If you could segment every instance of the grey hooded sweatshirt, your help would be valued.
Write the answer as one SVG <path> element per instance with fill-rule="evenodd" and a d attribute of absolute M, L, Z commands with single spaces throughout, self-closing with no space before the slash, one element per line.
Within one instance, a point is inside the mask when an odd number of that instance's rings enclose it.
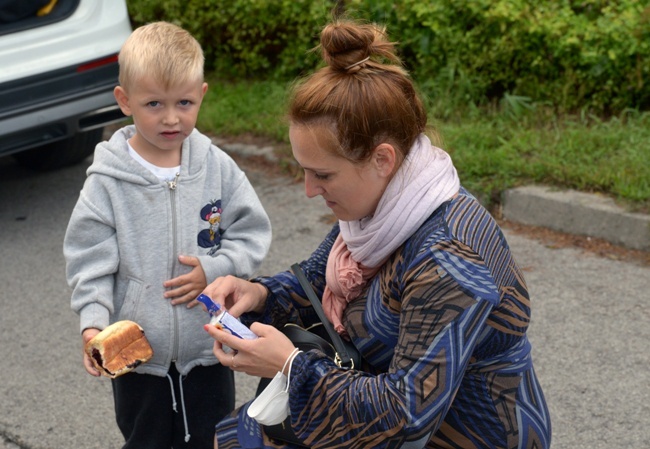
<path fill-rule="evenodd" d="M 213 339 L 202 329 L 210 317 L 202 307 L 173 306 L 164 296 L 163 282 L 190 271 L 191 267 L 179 263 L 178 255 L 198 256 L 208 284 L 217 277 L 230 274 L 240 277 L 252 276 L 268 252 L 271 240 L 270 220 L 247 177 L 231 158 L 196 130 L 183 142 L 180 172 L 174 181 L 164 182 L 128 155 L 127 140 L 136 132 L 132 125 L 116 132 L 109 141 L 98 144 L 84 185 L 70 219 L 63 245 L 67 279 L 72 291 L 71 308 L 80 315 L 80 329 L 93 328 L 103 329 L 117 320 L 133 320 L 143 328 L 154 352 L 152 360 L 137 368 L 136 372 L 165 376 L 173 361 L 184 376 L 196 365 L 210 366 L 219 362 L 212 353 Z"/>

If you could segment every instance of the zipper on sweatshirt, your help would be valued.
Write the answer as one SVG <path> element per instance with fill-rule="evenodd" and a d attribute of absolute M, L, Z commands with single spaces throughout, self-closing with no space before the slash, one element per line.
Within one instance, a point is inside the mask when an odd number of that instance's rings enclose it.
<path fill-rule="evenodd" d="M 172 227 L 172 252 L 174 259 L 172 266 L 171 278 L 175 277 L 177 273 L 176 267 L 178 262 L 176 258 L 177 250 L 177 224 L 176 201 L 176 190 L 180 173 L 177 173 L 173 180 L 166 181 L 170 192 Z M 172 306 L 173 326 L 173 345 L 171 361 L 174 362 L 177 360 L 178 356 L 179 336 L 178 338 L 179 327 L 176 306 Z"/>
<path fill-rule="evenodd" d="M 178 181 L 180 174 L 181 173 L 177 172 L 174 178 L 168 181 L 166 181 L 170 190 L 172 191 L 172 194 L 174 192 L 177 186 Z"/>

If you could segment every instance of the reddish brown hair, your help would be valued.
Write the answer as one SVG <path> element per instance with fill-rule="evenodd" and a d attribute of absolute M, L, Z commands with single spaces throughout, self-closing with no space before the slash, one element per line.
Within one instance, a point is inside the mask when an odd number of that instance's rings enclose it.
<path fill-rule="evenodd" d="M 384 142 L 393 144 L 404 158 L 419 135 L 425 131 L 427 122 L 426 112 L 414 85 L 395 52 L 395 44 L 388 40 L 384 29 L 374 24 L 363 24 L 348 20 L 338 20 L 324 27 L 321 33 L 319 48 L 326 66 L 295 84 L 289 105 L 288 118 L 293 125 L 325 125 L 331 128 L 338 142 L 337 154 L 353 162 L 365 161 L 377 145 Z"/>

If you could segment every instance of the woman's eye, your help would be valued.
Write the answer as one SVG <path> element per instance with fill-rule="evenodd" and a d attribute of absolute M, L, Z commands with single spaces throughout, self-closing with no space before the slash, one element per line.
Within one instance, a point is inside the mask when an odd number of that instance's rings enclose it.
<path fill-rule="evenodd" d="M 327 180 L 329 177 L 329 175 L 327 174 L 314 173 L 315 178 L 319 180 Z"/>

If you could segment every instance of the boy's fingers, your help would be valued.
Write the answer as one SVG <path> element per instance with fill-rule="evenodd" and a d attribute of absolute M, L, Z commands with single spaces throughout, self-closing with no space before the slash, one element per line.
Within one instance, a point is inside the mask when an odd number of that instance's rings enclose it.
<path fill-rule="evenodd" d="M 201 303 L 195 299 L 193 299 L 187 304 L 187 308 L 193 308 L 199 305 L 202 305 L 202 303 Z"/>
<path fill-rule="evenodd" d="M 179 261 L 184 265 L 197 266 L 199 265 L 199 261 L 197 257 L 180 255 L 179 257 Z"/>

